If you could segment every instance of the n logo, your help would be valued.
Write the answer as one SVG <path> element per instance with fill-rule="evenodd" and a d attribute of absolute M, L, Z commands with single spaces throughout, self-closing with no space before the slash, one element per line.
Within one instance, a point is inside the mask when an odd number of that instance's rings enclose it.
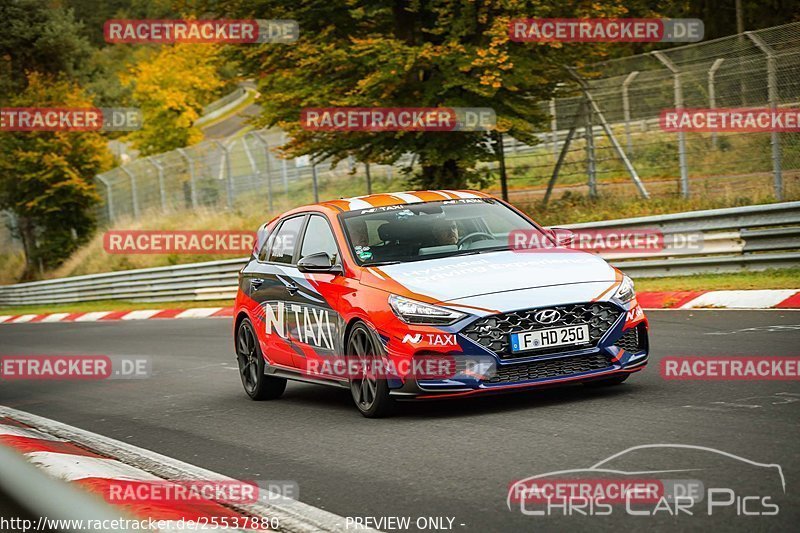
<path fill-rule="evenodd" d="M 417 333 L 419 334 L 412 335 L 410 334 L 406 334 L 403 339 L 402 342 L 403 343 L 417 344 L 421 342 L 422 338 L 422 334 Z"/>

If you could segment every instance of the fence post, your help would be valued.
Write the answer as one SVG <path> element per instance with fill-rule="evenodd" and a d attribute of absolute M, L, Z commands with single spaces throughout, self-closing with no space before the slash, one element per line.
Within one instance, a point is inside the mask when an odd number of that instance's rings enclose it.
<path fill-rule="evenodd" d="M 757 34 L 750 32 L 744 32 L 753 42 L 767 57 L 768 91 L 768 96 L 770 108 L 774 114 L 778 106 L 779 98 L 776 67 L 775 60 L 775 54 L 771 47 Z M 777 201 L 782 201 L 783 195 L 782 162 L 782 158 L 780 136 L 779 132 L 773 129 L 771 133 L 771 141 L 775 197 Z"/>
<path fill-rule="evenodd" d="M 197 208 L 197 201 L 196 182 L 194 161 L 188 156 L 184 149 L 180 148 L 176 151 L 186 160 L 188 165 L 190 176 L 190 197 L 193 211 Z"/>
<path fill-rule="evenodd" d="M 649 195 L 646 188 L 624 150 L 615 137 L 612 130 L 599 107 L 591 94 L 588 82 L 582 78 L 575 68 L 566 66 L 566 69 L 579 84 L 585 100 L 594 114 L 598 119 L 601 127 L 609 139 L 614 150 L 623 162 L 640 194 L 643 198 L 648 199 Z M 576 113 L 576 117 L 580 116 Z"/>
<path fill-rule="evenodd" d="M 709 109 L 716 109 L 715 79 L 715 75 L 717 71 L 721 66 L 724 61 L 724 58 L 717 58 L 708 71 L 708 87 Z M 716 131 L 712 131 L 711 135 L 712 143 L 712 147 L 717 150 L 718 147 L 718 135 Z"/>
<path fill-rule="evenodd" d="M 622 83 L 622 102 L 624 118 L 624 129 L 626 137 L 626 143 L 628 156 L 632 157 L 633 148 L 630 127 L 630 122 L 631 118 L 630 113 L 629 90 L 630 85 L 638 75 L 640 71 L 631 71 Z"/>
<path fill-rule="evenodd" d="M 267 182 L 269 211 L 272 212 L 273 208 L 273 200 L 272 187 L 270 154 L 268 142 L 262 137 L 261 132 L 255 131 L 251 133 L 262 145 L 264 149 L 265 161 L 265 166 Z"/>
<path fill-rule="evenodd" d="M 242 141 L 243 148 L 251 168 L 252 175 L 251 184 L 254 178 L 256 182 L 260 181 L 260 171 L 250 150 L 248 143 L 248 138 L 250 134 L 248 133 L 243 136 Z"/>
<path fill-rule="evenodd" d="M 285 194 L 288 196 L 289 189 L 288 184 L 288 176 L 287 161 L 285 158 L 281 158 L 281 172 L 284 185 Z M 281 147 L 286 143 L 286 136 L 284 132 L 281 132 Z"/>
<path fill-rule="evenodd" d="M 104 186 L 106 190 L 106 203 L 109 223 L 113 223 L 114 217 L 113 192 L 112 188 L 109 182 L 101 175 L 97 175 L 96 177 Z"/>
<path fill-rule="evenodd" d="M 585 147 L 587 162 L 587 166 L 589 197 L 593 198 L 597 198 L 596 168 L 595 149 L 593 131 L 593 122 L 592 118 L 593 112 L 588 103 L 588 99 L 584 98 L 581 107 L 584 120 L 584 129 Z"/>
<path fill-rule="evenodd" d="M 139 220 L 139 210 L 138 197 L 137 184 L 136 179 L 134 174 L 124 166 L 118 167 L 129 176 L 131 188 L 132 200 L 132 207 L 134 219 Z"/>
<path fill-rule="evenodd" d="M 558 138 L 557 127 L 556 102 L 555 98 L 551 98 L 549 103 L 549 107 L 551 118 L 552 144 L 553 157 L 556 158 L 558 157 L 558 153 L 557 142 Z"/>
<path fill-rule="evenodd" d="M 228 209 L 233 209 L 234 194 L 232 181 L 231 170 L 229 147 L 225 146 L 222 142 L 215 140 L 214 142 L 219 146 L 223 154 L 225 174 L 226 174 L 226 196 Z"/>
<path fill-rule="evenodd" d="M 683 109 L 684 105 L 680 69 L 667 57 L 661 52 L 655 51 L 651 53 L 668 68 L 673 75 L 674 83 L 674 107 L 678 110 Z M 689 198 L 689 187 L 685 132 L 679 130 L 678 134 L 679 158 L 681 195 L 685 198 Z"/>
<path fill-rule="evenodd" d="M 312 160 L 311 164 L 312 176 L 312 186 L 314 199 L 314 203 L 319 203 L 318 183 L 318 179 L 316 167 L 316 163 Z"/>
<path fill-rule="evenodd" d="M 166 193 L 165 192 L 164 178 L 163 165 L 151 157 L 145 158 L 145 160 L 155 167 L 157 171 L 159 188 L 161 208 L 163 213 L 167 211 Z"/>

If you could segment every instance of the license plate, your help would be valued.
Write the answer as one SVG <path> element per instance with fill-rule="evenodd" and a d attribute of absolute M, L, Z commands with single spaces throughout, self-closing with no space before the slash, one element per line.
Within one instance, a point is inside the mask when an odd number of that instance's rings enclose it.
<path fill-rule="evenodd" d="M 541 349 L 554 347 L 584 344 L 589 342 L 589 325 L 580 325 L 554 328 L 532 331 L 516 333 L 512 333 L 510 336 L 512 352 L 516 352 Z"/>

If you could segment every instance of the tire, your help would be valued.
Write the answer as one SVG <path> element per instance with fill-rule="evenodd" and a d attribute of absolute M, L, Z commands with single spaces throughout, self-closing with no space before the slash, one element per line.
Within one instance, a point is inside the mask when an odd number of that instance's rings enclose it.
<path fill-rule="evenodd" d="M 592 388 L 599 388 L 615 386 L 620 385 L 628 379 L 629 374 L 624 374 L 626 375 L 617 376 L 589 381 L 582 383 L 586 386 Z"/>
<path fill-rule="evenodd" d="M 369 418 L 377 418 L 384 417 L 390 414 L 394 406 L 394 401 L 389 395 L 389 390 L 387 380 L 378 378 L 374 373 L 365 372 L 360 379 L 350 379 L 351 395 L 356 406 L 363 416 Z M 363 362 L 367 362 L 371 359 L 382 356 L 378 341 L 368 326 L 362 322 L 357 322 L 352 328 L 348 336 L 346 347 L 346 355 L 359 357 Z M 366 371 L 371 365 L 367 364 L 362 366 Z"/>
<path fill-rule="evenodd" d="M 243 386 L 248 396 L 254 401 L 271 400 L 281 397 L 286 387 L 287 379 L 264 375 L 265 362 L 253 326 L 249 319 L 245 318 L 238 326 L 236 337 L 236 356 Z"/>

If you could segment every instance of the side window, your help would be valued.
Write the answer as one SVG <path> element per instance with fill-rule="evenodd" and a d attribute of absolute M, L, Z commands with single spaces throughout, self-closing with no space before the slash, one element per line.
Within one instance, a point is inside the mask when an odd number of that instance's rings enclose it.
<path fill-rule="evenodd" d="M 287 264 L 291 264 L 295 248 L 303 221 L 305 216 L 297 216 L 284 221 L 277 232 L 271 240 L 268 261 Z"/>
<path fill-rule="evenodd" d="M 267 229 L 266 224 L 257 230 L 256 245 L 261 247 L 257 252 L 257 256 L 258 260 L 262 262 L 266 261 L 269 250 L 269 237 L 271 236 Z"/>
<path fill-rule="evenodd" d="M 332 258 L 332 264 L 337 263 L 339 254 L 336 242 L 329 225 L 325 218 L 318 215 L 310 216 L 309 222 L 305 231 L 300 254 L 300 258 L 316 253 L 325 252 Z"/>

